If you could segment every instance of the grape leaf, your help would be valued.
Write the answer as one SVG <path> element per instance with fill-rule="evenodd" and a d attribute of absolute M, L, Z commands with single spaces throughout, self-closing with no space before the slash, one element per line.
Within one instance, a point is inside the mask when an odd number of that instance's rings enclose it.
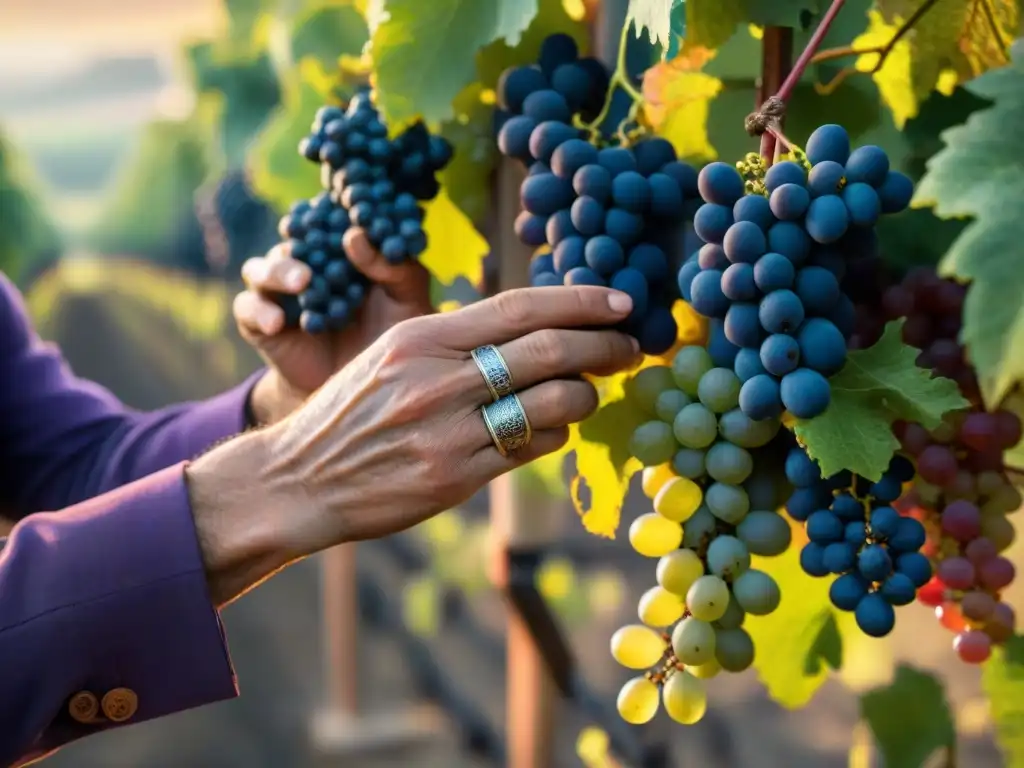
<path fill-rule="evenodd" d="M 641 37 L 642 32 L 646 29 L 651 43 L 668 46 L 671 40 L 671 17 L 674 7 L 683 4 L 678 0 L 629 0 L 625 24 L 635 24 L 635 31 L 637 38 Z"/>
<path fill-rule="evenodd" d="M 898 445 L 891 429 L 893 420 L 902 419 L 919 423 L 929 429 L 935 428 L 947 412 L 966 407 L 970 404 L 961 396 L 955 382 L 941 377 L 933 377 L 930 372 L 915 365 L 919 350 L 901 343 L 902 320 L 888 323 L 880 340 L 868 349 L 851 351 L 844 369 L 830 379 L 832 401 L 827 411 L 814 419 L 797 421 L 795 431 L 798 439 L 812 457 L 818 461 L 825 477 L 846 468 L 872 480 L 880 479 Z"/>
<path fill-rule="evenodd" d="M 642 87 L 644 98 L 644 115 L 654 132 L 670 141 L 679 156 L 696 161 L 714 160 L 718 156 L 709 140 L 707 125 L 710 102 L 722 91 L 722 81 L 698 70 L 711 55 L 706 49 L 694 49 L 689 55 L 679 56 L 667 62 L 656 64 L 645 72 Z"/>
<path fill-rule="evenodd" d="M 478 50 L 496 40 L 504 40 L 514 46 L 537 13 L 537 0 L 495 0 L 491 2 L 476 0 L 389 0 L 386 6 L 387 16 L 378 26 L 371 38 L 377 103 L 389 123 L 399 124 L 421 116 L 428 121 L 440 121 L 452 117 L 452 102 L 462 89 L 475 80 L 475 57 Z"/>
<path fill-rule="evenodd" d="M 780 586 L 781 601 L 777 610 L 766 616 L 749 616 L 744 626 L 754 641 L 756 651 L 754 667 L 772 699 L 787 708 L 796 709 L 805 706 L 826 679 L 830 669 L 837 669 L 842 665 L 844 637 L 851 634 L 852 616 L 839 611 L 832 606 L 828 596 L 829 580 L 812 578 L 805 573 L 799 563 L 799 546 L 793 545 L 777 558 L 753 557 L 753 567 L 770 574 Z"/>
<path fill-rule="evenodd" d="M 451 162 L 440 175 L 441 182 L 448 190 L 453 202 L 473 221 L 482 223 L 489 211 L 493 183 L 492 176 L 498 157 L 497 147 L 494 139 L 493 106 L 483 100 L 483 86 L 479 83 L 474 83 L 463 90 L 455 100 L 453 106 L 456 117 L 440 125 L 440 132 L 453 146 L 454 154 Z"/>
<path fill-rule="evenodd" d="M 633 430 L 649 418 L 626 394 L 627 373 L 592 379 L 598 390 L 601 405 L 597 411 L 581 423 L 571 427 L 569 447 L 575 454 L 576 474 L 571 483 L 570 494 L 575 508 L 587 532 L 613 539 L 619 524 L 623 502 L 631 478 L 641 467 L 637 460 L 629 456 L 627 446 Z"/>
<path fill-rule="evenodd" d="M 734 34 L 738 25 L 748 23 L 764 26 L 768 25 L 801 28 L 804 24 L 806 13 L 818 13 L 820 0 L 686 0 L 686 45 L 716 49 L 728 41 Z M 668 24 L 667 14 L 664 21 Z"/>
<path fill-rule="evenodd" d="M 951 84 L 966 82 L 991 68 L 1007 64 L 1004 41 L 1015 39 L 1019 30 L 1019 8 L 1017 0 L 985 0 L 983 11 L 979 0 L 936 0 L 917 20 L 908 36 L 909 60 L 908 64 L 910 91 L 917 102 L 923 100 L 938 84 L 946 71 L 953 71 Z M 877 5 L 886 20 L 897 27 L 921 8 L 921 0 L 879 0 Z"/>
<path fill-rule="evenodd" d="M 991 717 L 995 726 L 996 738 L 1003 752 L 1006 764 L 1014 766 L 1024 764 L 1024 636 L 1013 636 L 1004 646 L 995 648 L 992 658 L 982 667 L 982 684 L 989 701 Z"/>
<path fill-rule="evenodd" d="M 927 171 L 916 191 L 914 207 L 931 206 L 941 218 L 974 218 L 949 248 L 939 268 L 944 273 L 972 283 L 964 308 L 961 338 L 978 373 L 986 403 L 997 404 L 1024 376 L 1024 358 L 1019 351 L 1024 343 L 1024 305 L 1017 298 L 1024 293 L 1024 275 L 1016 255 L 1024 236 L 1024 221 L 1019 213 L 1024 194 L 1024 165 L 1014 127 L 1024 118 L 1024 41 L 1014 43 L 1014 64 L 985 74 L 965 86 L 972 94 L 993 101 L 993 106 L 974 112 L 964 124 L 948 130 L 942 135 L 946 146 L 927 163 Z"/>
<path fill-rule="evenodd" d="M 319 69 L 314 60 L 307 60 L 283 79 L 283 102 L 256 138 L 246 158 L 253 187 L 257 194 L 282 213 L 296 200 L 311 197 L 319 190 L 319 177 L 316 167 L 300 156 L 297 149 L 299 141 L 309 133 L 312 117 L 324 101 Z"/>
<path fill-rule="evenodd" d="M 867 722 L 874 736 L 887 768 L 920 768 L 937 749 L 954 749 L 956 742 L 956 732 L 943 686 L 935 676 L 906 665 L 899 665 L 891 684 L 865 693 L 860 698 L 861 717 Z"/>
<path fill-rule="evenodd" d="M 468 218 L 452 201 L 443 185 L 438 196 L 426 204 L 426 214 L 423 227 L 428 239 L 428 248 L 419 259 L 437 280 L 446 285 L 451 285 L 460 277 L 465 277 L 471 284 L 479 285 L 483 278 L 483 261 L 491 249 L 489 244 L 479 233 Z"/>
<path fill-rule="evenodd" d="M 820 0 L 746 0 L 746 21 L 759 26 L 779 26 L 800 29 L 806 26 L 810 16 L 820 13 L 821 7 Z"/>
<path fill-rule="evenodd" d="M 315 58 L 327 67 L 335 67 L 340 56 L 359 56 L 370 36 L 366 21 L 355 7 L 346 4 L 341 5 L 315 6 L 302 14 L 295 20 L 292 29 L 291 51 L 293 59 L 297 61 L 310 56 Z"/>

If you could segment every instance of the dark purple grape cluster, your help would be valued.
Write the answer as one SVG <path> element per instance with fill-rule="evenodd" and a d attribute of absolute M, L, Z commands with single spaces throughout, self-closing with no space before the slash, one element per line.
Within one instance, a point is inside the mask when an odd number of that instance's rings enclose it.
<path fill-rule="evenodd" d="M 297 317 L 302 328 L 311 334 L 343 329 L 361 304 L 368 285 L 364 277 L 349 262 L 341 242 L 350 225 L 365 230 L 371 243 L 393 265 L 419 256 L 428 246 L 423 226 L 424 211 L 420 203 L 436 197 L 440 188 L 436 175 L 452 160 L 453 148 L 442 136 L 432 135 L 423 123 L 416 123 L 392 140 L 367 90 L 361 90 L 344 107 L 324 106 L 317 112 L 310 135 L 300 141 L 299 154 L 321 166 L 321 182 L 326 191 L 310 201 L 297 202 L 280 223 L 279 233 L 288 240 L 292 256 L 310 265 L 315 276 L 297 302 L 280 299 L 290 321 Z"/>
<path fill-rule="evenodd" d="M 874 227 L 880 216 L 905 210 L 913 193 L 913 182 L 901 172 L 891 170 L 885 152 L 877 146 L 864 146 L 851 151 L 848 133 L 839 125 L 824 125 L 814 131 L 807 142 L 806 162 L 784 161 L 771 166 L 761 178 L 747 182 L 736 168 L 716 161 L 702 169 L 698 185 L 704 203 L 694 217 L 695 232 L 706 244 L 683 265 L 678 274 L 679 291 L 698 313 L 720 322 L 715 325 L 731 348 L 732 366 L 742 381 L 740 408 L 752 419 L 777 418 L 785 409 L 798 418 L 809 419 L 824 413 L 832 400 L 828 378 L 843 368 L 855 322 L 855 307 L 843 284 L 848 269 L 877 257 L 878 242 Z M 750 162 L 740 167 L 749 172 Z"/>
<path fill-rule="evenodd" d="M 858 625 L 865 634 L 879 638 L 890 633 L 895 625 L 895 608 L 913 602 L 917 593 L 932 578 L 932 566 L 927 556 L 921 552 L 926 542 L 926 529 L 918 520 L 902 515 L 896 506 L 903 492 L 903 485 L 915 477 L 914 463 L 902 455 L 895 455 L 886 471 L 876 483 L 845 470 L 829 478 L 823 478 L 818 465 L 800 446 L 790 450 L 785 463 L 786 477 L 795 489 L 786 504 L 786 510 L 793 519 L 804 524 L 808 540 L 800 552 L 801 569 L 813 577 L 836 576 L 830 587 L 830 600 L 838 609 L 853 612 Z"/>
<path fill-rule="evenodd" d="M 528 175 L 520 187 L 522 210 L 514 224 L 517 236 L 526 245 L 547 248 L 532 261 L 531 281 L 534 286 L 585 285 L 609 286 L 632 296 L 634 309 L 621 328 L 636 337 L 645 353 L 655 355 L 670 350 L 679 332 L 670 308 L 679 295 L 672 280 L 672 257 L 679 250 L 685 223 L 699 204 L 696 170 L 678 160 L 673 145 L 661 138 L 643 139 L 630 146 L 595 147 L 572 119 L 598 100 L 596 86 L 607 87 L 605 79 L 557 76 L 570 66 L 583 69 L 582 62 L 564 63 L 571 53 L 574 61 L 577 50 L 557 34 L 544 43 L 539 67 L 520 67 L 504 73 L 499 88 L 499 100 L 517 115 L 505 121 L 497 136 L 500 152 L 527 165 Z M 551 80 L 557 87 L 539 88 L 552 64 L 558 63 Z"/>

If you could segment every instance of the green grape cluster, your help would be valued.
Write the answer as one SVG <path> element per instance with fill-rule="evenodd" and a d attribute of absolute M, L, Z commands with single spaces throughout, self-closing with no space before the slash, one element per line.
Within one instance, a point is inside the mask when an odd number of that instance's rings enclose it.
<path fill-rule="evenodd" d="M 643 557 L 657 558 L 656 584 L 641 596 L 638 609 L 639 623 L 620 628 L 611 639 L 612 656 L 623 666 L 645 672 L 625 683 L 617 700 L 620 716 L 634 725 L 652 720 L 661 703 L 670 717 L 683 724 L 697 723 L 707 709 L 705 681 L 721 672 L 742 672 L 754 662 L 754 643 L 743 625 L 747 615 L 768 615 L 778 607 L 781 590 L 769 574 L 752 567 L 752 555 L 769 557 L 783 553 L 791 542 L 791 528 L 777 511 L 787 490 L 772 456 L 779 454 L 769 446 L 785 434 L 778 419 L 755 422 L 738 409 L 739 380 L 731 369 L 716 367 L 704 346 L 685 346 L 677 352 L 672 365 L 643 368 L 629 383 L 630 398 L 652 418 L 634 430 L 629 451 L 644 464 L 643 491 L 653 502 L 653 511 L 636 517 L 629 529 L 630 546 Z"/>

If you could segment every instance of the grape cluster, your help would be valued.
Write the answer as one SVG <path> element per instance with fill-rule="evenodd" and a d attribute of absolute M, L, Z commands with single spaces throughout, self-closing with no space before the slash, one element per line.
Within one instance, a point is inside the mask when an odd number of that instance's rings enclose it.
<path fill-rule="evenodd" d="M 988 413 L 982 404 L 977 380 L 958 341 L 966 286 L 939 277 L 932 268 L 918 268 L 908 272 L 900 283 L 889 287 L 882 297 L 882 310 L 887 319 L 904 318 L 903 341 L 922 350 L 917 363 L 957 382 L 971 409 L 949 414 L 940 426 L 930 432 L 919 424 L 898 422 L 894 428 L 904 451 L 916 461 L 917 477 L 911 490 L 897 506 L 902 513 L 923 523 L 929 535 L 924 551 L 935 563 L 935 576 L 918 593 L 919 601 L 934 608 L 941 624 L 955 633 L 954 650 L 967 663 L 981 663 L 990 656 L 992 643 L 1002 643 L 1014 633 L 1015 617 L 1012 608 L 1001 600 L 1001 593 L 1015 578 L 1014 564 L 1002 554 L 1014 540 L 1014 528 L 1007 515 L 1020 508 L 1023 499 L 1006 474 L 1002 454 L 1019 443 L 1022 437 L 1021 419 L 1004 408 Z"/>
<path fill-rule="evenodd" d="M 818 465 L 801 447 L 789 451 L 785 464 L 786 477 L 795 489 L 785 508 L 793 519 L 804 523 L 808 542 L 801 550 L 800 563 L 804 571 L 814 577 L 836 576 L 830 587 L 830 600 L 839 610 L 852 611 L 861 630 L 872 637 L 883 637 L 891 632 L 895 623 L 894 607 L 912 603 L 918 590 L 932 578 L 932 563 L 920 551 L 926 540 L 926 530 L 918 520 L 901 515 L 893 505 L 900 499 L 904 485 L 915 476 L 914 464 L 904 456 L 895 455 L 886 471 L 876 483 L 847 471 L 823 479 Z"/>
<path fill-rule="evenodd" d="M 637 338 L 646 354 L 664 354 L 674 345 L 678 330 L 670 308 L 677 296 L 671 277 L 670 255 L 676 250 L 683 224 L 698 202 L 695 169 L 678 161 L 672 144 L 660 137 L 641 140 L 631 146 L 598 148 L 587 140 L 587 132 L 574 124 L 574 117 L 600 104 L 609 82 L 584 60 L 576 61 L 576 49 L 570 38 L 555 35 L 546 41 L 537 67 L 521 67 L 506 71 L 499 86 L 499 99 L 512 115 L 498 131 L 498 147 L 504 155 L 521 161 L 530 169 L 521 187 L 522 211 L 515 221 L 515 233 L 525 245 L 547 248 L 531 265 L 531 282 L 534 286 L 577 285 L 607 285 L 631 295 L 635 308 L 622 327 Z"/>
<path fill-rule="evenodd" d="M 742 625 L 746 615 L 767 615 L 778 607 L 781 595 L 778 585 L 769 574 L 752 567 L 751 555 L 774 556 L 786 551 L 791 539 L 790 525 L 776 510 L 787 492 L 770 457 L 779 454 L 778 441 L 789 437 L 778 420 L 753 421 L 737 408 L 740 383 L 733 370 L 715 367 L 706 348 L 686 345 L 676 355 L 672 365 L 643 368 L 630 383 L 630 397 L 653 418 L 636 429 L 630 444 L 631 453 L 644 464 L 643 491 L 653 502 L 654 511 L 637 517 L 629 528 L 629 542 L 640 555 L 659 559 L 656 571 L 657 584 L 641 596 L 638 613 L 641 622 L 618 629 L 611 641 L 612 656 L 626 668 L 648 671 L 626 682 L 618 697 L 618 712 L 630 723 L 644 723 L 655 717 L 660 699 L 670 717 L 683 724 L 697 723 L 707 709 L 703 680 L 724 671 L 740 672 L 748 668 L 754 660 L 754 642 Z"/>
<path fill-rule="evenodd" d="M 308 288 L 298 299 L 299 323 L 310 334 L 342 329 L 362 303 L 367 284 L 348 260 L 341 242 L 349 226 L 364 228 L 371 243 L 393 265 L 419 256 L 428 246 L 423 226 L 424 212 L 419 202 L 432 199 L 440 191 L 436 174 L 450 162 L 454 150 L 443 137 L 432 135 L 422 123 L 416 123 L 392 140 L 367 90 L 361 90 L 344 107 L 324 106 L 317 112 L 310 134 L 300 142 L 299 152 L 305 158 L 320 165 L 322 186 L 327 192 L 307 202 L 298 202 L 280 222 L 279 233 L 289 241 L 292 256 L 310 265 L 315 275 Z M 287 313 L 297 312 L 283 300 Z"/>
<path fill-rule="evenodd" d="M 878 146 L 863 146 L 851 152 L 848 133 L 838 125 L 823 125 L 810 134 L 805 156 L 775 164 L 764 172 L 763 163 L 754 155 L 737 169 L 722 162 L 711 163 L 699 173 L 698 188 L 704 203 L 696 213 L 693 226 L 705 245 L 678 270 L 680 292 L 699 314 L 722 321 L 723 353 L 733 356 L 733 368 L 743 382 L 739 407 L 753 419 L 777 418 L 785 409 L 798 418 L 810 419 L 826 411 L 832 399 L 828 379 L 845 365 L 848 341 L 854 330 L 855 307 L 842 285 L 850 266 L 877 256 L 877 238 L 873 228 L 881 215 L 898 212 L 908 207 L 914 187 L 908 176 L 890 169 L 887 155 Z"/>

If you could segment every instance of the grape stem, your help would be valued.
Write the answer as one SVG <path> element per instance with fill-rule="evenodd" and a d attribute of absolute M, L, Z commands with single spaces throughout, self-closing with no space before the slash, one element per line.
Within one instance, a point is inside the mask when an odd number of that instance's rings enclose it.
<path fill-rule="evenodd" d="M 793 67 L 775 95 L 775 99 L 784 104 L 788 101 L 808 66 L 819 49 L 833 22 L 844 4 L 846 0 L 833 0 Z M 781 135 L 781 119 L 776 118 L 767 121 L 766 129 L 761 135 L 760 153 L 769 167 L 775 158 L 776 137 L 780 137 L 790 147 L 794 146 Z"/>
<path fill-rule="evenodd" d="M 633 104 L 630 110 L 630 115 L 625 122 L 635 118 L 640 106 L 644 100 L 643 95 L 631 81 L 627 68 L 626 57 L 630 31 L 634 28 L 631 22 L 624 25 L 620 37 L 615 68 L 611 75 L 605 100 L 601 110 L 594 120 L 585 124 L 584 128 L 588 131 L 591 143 L 599 144 L 601 136 L 601 126 L 608 116 L 616 90 L 620 88 L 631 98 Z"/>

